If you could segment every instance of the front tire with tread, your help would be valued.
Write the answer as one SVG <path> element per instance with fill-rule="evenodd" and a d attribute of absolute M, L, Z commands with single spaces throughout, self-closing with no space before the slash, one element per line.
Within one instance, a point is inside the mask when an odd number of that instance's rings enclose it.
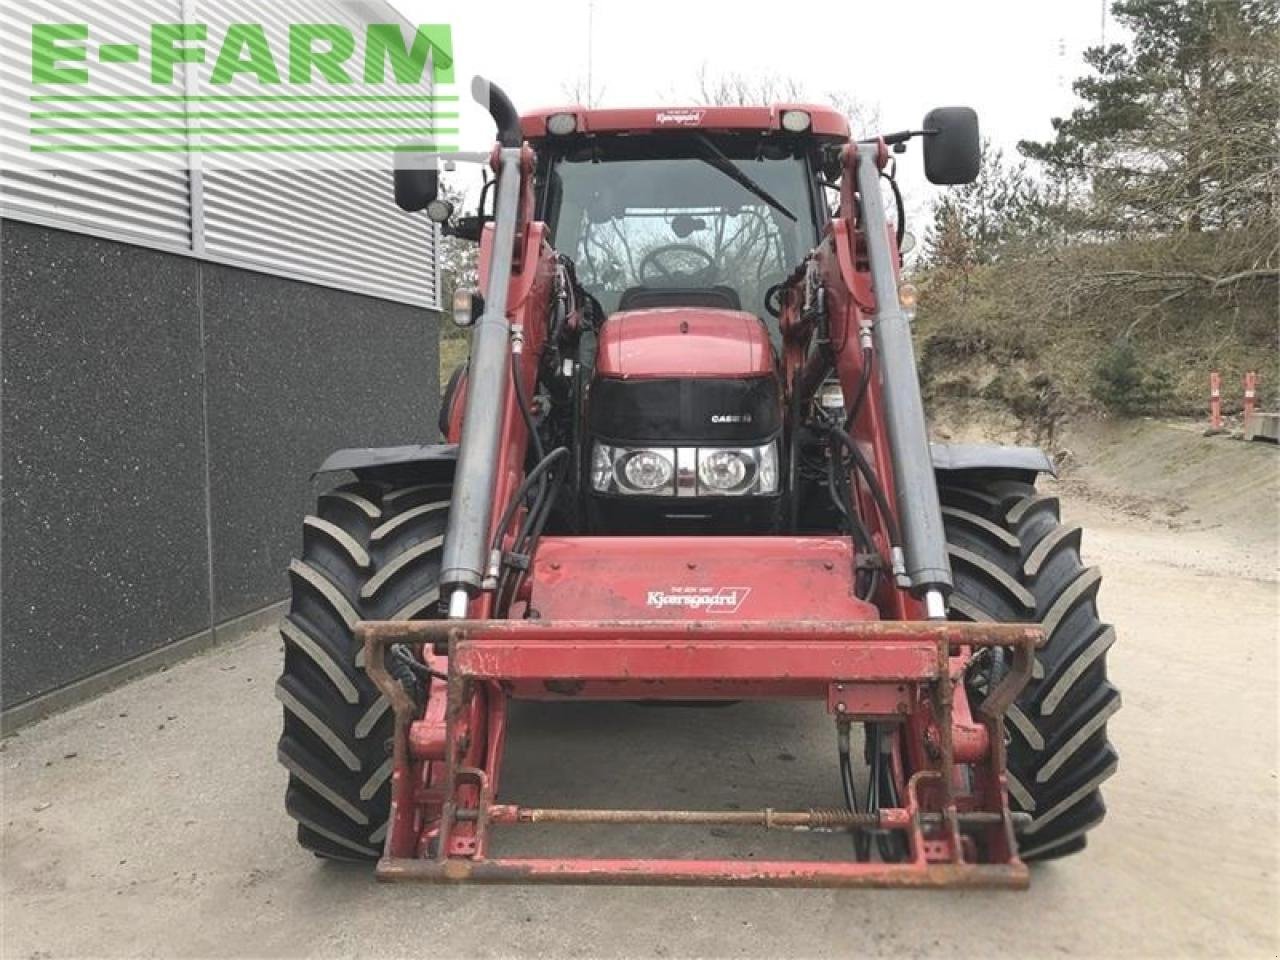
<path fill-rule="evenodd" d="M 440 559 L 449 506 L 448 484 L 396 485 L 359 481 L 320 495 L 315 513 L 304 520 L 303 555 L 290 565 L 291 598 L 289 611 L 281 626 L 285 652 L 284 667 L 275 691 L 285 713 L 277 757 L 289 773 L 285 810 L 298 822 L 297 839 L 303 847 L 326 859 L 369 861 L 381 855 L 390 802 L 392 714 L 387 703 L 367 677 L 353 630 L 359 620 L 432 619 L 438 614 Z"/>
<path fill-rule="evenodd" d="M 1088 832 L 1103 820 L 1105 808 L 1099 786 L 1117 770 L 1117 754 L 1107 738 L 1106 722 L 1121 706 L 1120 694 L 1108 681 L 1105 656 L 1115 637 L 1113 628 L 1100 620 L 1095 600 L 1101 579 L 1098 569 L 1084 566 L 1080 557 L 1081 528 L 1060 523 L 1058 499 L 1038 493 L 1034 484 L 1020 477 L 987 473 L 940 475 L 939 486 L 954 582 L 951 604 L 952 620 L 1041 623 L 1047 638 L 1037 655 L 1031 680 L 1006 717 L 1009 791 L 1013 808 L 1032 814 L 1032 824 L 1019 834 L 1020 856 L 1027 861 L 1048 860 L 1080 851 L 1086 846 Z"/>

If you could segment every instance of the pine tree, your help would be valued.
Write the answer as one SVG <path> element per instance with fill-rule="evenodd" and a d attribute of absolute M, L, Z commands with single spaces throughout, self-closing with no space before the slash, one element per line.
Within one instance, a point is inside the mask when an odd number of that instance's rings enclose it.
<path fill-rule="evenodd" d="M 1023 141 L 1019 146 L 1024 155 L 1044 163 L 1055 183 L 1081 182 L 1091 190 L 1091 227 L 1106 233 L 1189 231 L 1257 227 L 1264 230 L 1275 220 L 1277 185 L 1277 109 L 1280 102 L 1280 18 L 1277 0 L 1118 0 L 1111 9 L 1115 18 L 1132 36 L 1131 43 L 1089 48 L 1084 57 L 1092 73 L 1076 81 L 1073 89 L 1084 103 L 1067 117 L 1053 119 L 1054 139 L 1041 143 Z"/>
<path fill-rule="evenodd" d="M 984 140 L 979 176 L 971 183 L 957 187 L 942 194 L 934 204 L 933 221 L 925 236 L 925 263 L 967 273 L 973 266 L 995 262 L 1014 244 L 1024 247 L 1038 239 L 1043 230 L 1041 211 L 1043 204 L 1039 188 L 1027 171 L 1025 162 L 1014 164 L 1006 161 L 1003 151 Z"/>

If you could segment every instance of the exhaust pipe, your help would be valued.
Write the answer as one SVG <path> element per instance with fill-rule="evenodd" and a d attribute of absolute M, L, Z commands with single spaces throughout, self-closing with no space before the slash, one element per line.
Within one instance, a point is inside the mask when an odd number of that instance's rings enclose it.
<path fill-rule="evenodd" d="M 505 148 L 520 148 L 523 141 L 521 132 L 519 115 L 511 100 L 500 87 L 477 75 L 472 80 L 472 95 L 476 102 L 487 109 L 497 126 L 499 143 Z"/>
<path fill-rule="evenodd" d="M 485 284 L 485 308 L 473 331 L 466 407 L 447 533 L 444 546 L 441 579 L 442 588 L 450 587 L 448 612 L 451 619 L 465 619 L 470 596 L 481 588 L 486 564 L 501 428 L 501 412 L 505 407 L 509 376 L 510 327 L 506 316 L 520 193 L 520 119 L 509 98 L 496 86 L 477 76 L 471 85 L 474 98 L 488 109 L 496 124 L 502 148 L 498 178 L 492 254 Z"/>

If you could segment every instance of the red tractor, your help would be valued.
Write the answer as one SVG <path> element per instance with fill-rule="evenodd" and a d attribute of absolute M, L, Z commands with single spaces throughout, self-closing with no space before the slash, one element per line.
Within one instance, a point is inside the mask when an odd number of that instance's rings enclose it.
<path fill-rule="evenodd" d="M 928 178 L 937 185 L 971 182 L 980 165 L 977 118 L 969 108 L 935 109 L 918 129 L 856 142 L 838 111 L 814 105 L 518 112 L 498 89 L 478 79 L 474 89 L 499 129 L 477 215 L 459 218 L 437 197 L 438 175 L 411 162 L 396 172 L 397 201 L 407 210 L 428 210 L 445 232 L 479 242 L 482 288 L 454 298 L 454 321 L 473 327 L 470 359 L 444 397 L 445 445 L 339 451 L 321 469 L 355 479 L 323 494 L 304 524 L 304 554 L 294 564 L 279 697 L 285 709 L 279 756 L 290 774 L 286 801 L 304 847 L 323 857 L 377 860 L 381 879 L 795 885 L 1024 886 L 1028 862 L 1077 852 L 1105 813 L 1099 787 L 1117 766 L 1105 724 L 1121 703 L 1104 666 L 1114 632 L 1097 617 L 1098 573 L 1080 563 L 1080 528 L 1060 524 L 1057 501 L 1034 486 L 1054 466 L 1039 449 L 929 444 L 910 334 L 915 290 L 900 282 L 903 211 L 892 157 L 920 139 Z M 501 789 L 511 699 L 693 702 L 779 699 L 823 701 L 834 721 L 844 807 L 796 810 L 571 809 L 522 806 Z M 527 823 L 740 825 L 846 834 L 853 842 L 825 860 L 497 857 L 492 835 Z"/>

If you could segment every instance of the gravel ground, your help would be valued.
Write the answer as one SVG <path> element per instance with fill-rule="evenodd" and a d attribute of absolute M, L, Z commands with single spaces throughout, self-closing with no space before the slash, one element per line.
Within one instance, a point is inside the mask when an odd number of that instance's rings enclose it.
<path fill-rule="evenodd" d="M 279 662 L 279 640 L 267 631 L 140 681 L 23 731 L 0 744 L 3 790 L 1 951 L 5 957 L 122 956 L 608 957 L 639 956 L 1275 956 L 1277 952 L 1277 587 L 1274 549 L 1238 577 L 1227 530 L 1169 529 L 1069 486 L 1068 517 L 1087 524 L 1086 559 L 1104 568 L 1103 613 L 1120 631 L 1110 662 L 1126 706 L 1110 724 L 1123 764 L 1106 792 L 1111 813 L 1083 856 L 1035 869 L 1028 893 L 503 887 L 439 889 L 377 886 L 363 869 L 319 863 L 296 848 L 282 807 L 283 773 L 273 760 L 280 713 L 271 693 Z M 823 711 L 774 703 L 695 711 L 615 705 L 523 706 L 510 745 L 506 789 L 520 800 L 750 806 L 833 803 L 836 795 L 834 736 Z M 642 835 L 669 850 L 745 852 L 739 834 Z M 583 852 L 614 850 L 593 833 L 575 835 Z"/>

